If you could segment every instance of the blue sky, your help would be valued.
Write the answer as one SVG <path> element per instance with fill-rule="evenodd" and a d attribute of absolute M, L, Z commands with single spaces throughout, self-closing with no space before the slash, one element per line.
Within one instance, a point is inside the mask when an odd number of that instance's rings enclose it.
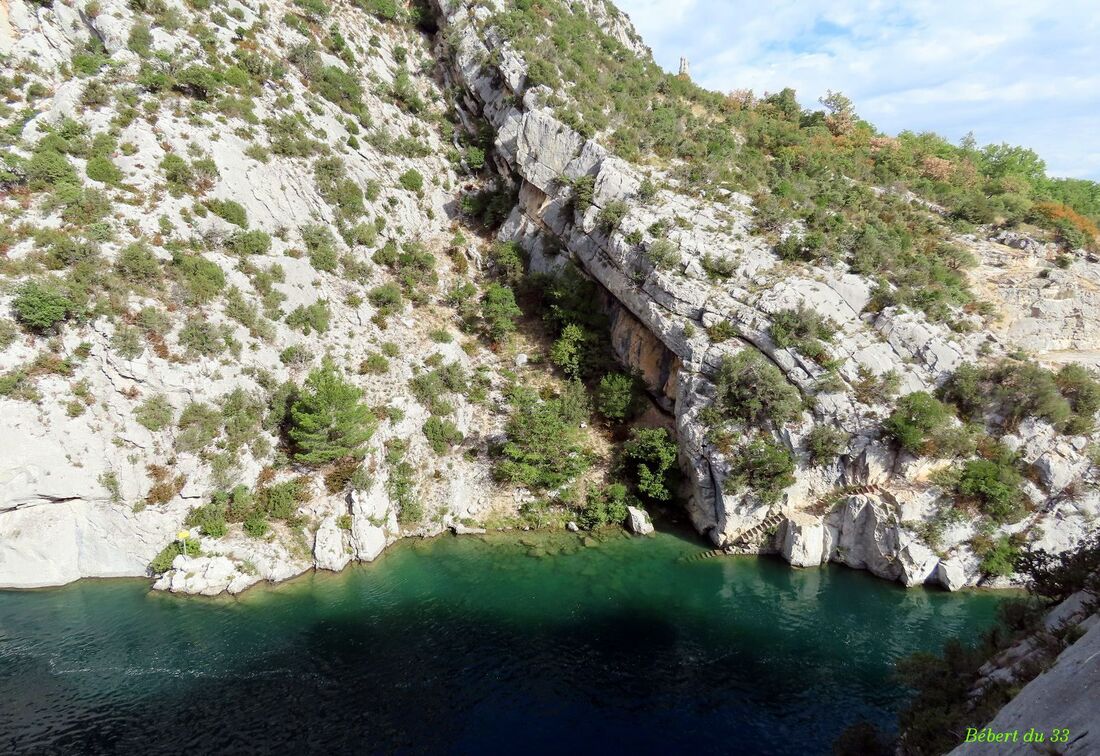
<path fill-rule="evenodd" d="M 980 144 L 1005 142 L 1032 147 L 1046 160 L 1049 174 L 1100 180 L 1100 3 L 1093 0 L 613 0 L 627 12 L 663 67 L 675 71 L 681 54 L 689 59 L 694 81 L 720 91 L 749 87 L 759 94 L 794 86 L 804 106 L 810 106 L 830 88 L 850 96 L 859 114 L 889 134 L 904 130 L 939 132 L 954 142 L 971 130 Z"/>

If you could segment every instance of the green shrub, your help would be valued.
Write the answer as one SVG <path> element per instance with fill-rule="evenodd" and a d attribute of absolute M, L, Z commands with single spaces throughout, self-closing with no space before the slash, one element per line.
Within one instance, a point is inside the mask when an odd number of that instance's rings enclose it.
<path fill-rule="evenodd" d="M 794 483 L 795 479 L 793 474 L 795 467 L 793 458 L 787 449 L 768 440 L 757 440 L 739 450 L 732 461 L 731 468 L 731 477 L 727 478 L 726 485 L 731 491 L 746 487 L 754 491 L 766 503 L 771 504 L 778 500 L 784 489 Z"/>
<path fill-rule="evenodd" d="M 29 186 L 32 190 L 50 189 L 61 184 L 78 184 L 79 182 L 75 169 L 66 157 L 55 149 L 45 149 L 37 148 L 26 165 L 26 175 Z"/>
<path fill-rule="evenodd" d="M 207 357 L 212 357 L 222 354 L 230 345 L 230 335 L 222 328 L 199 316 L 189 316 L 186 320 L 178 335 L 179 344 L 186 349 L 189 354 Z"/>
<path fill-rule="evenodd" d="M 196 255 L 175 254 L 173 260 L 173 266 L 181 283 L 187 292 L 189 302 L 196 304 L 202 304 L 210 301 L 223 292 L 226 286 L 226 281 L 224 273 L 216 263 Z"/>
<path fill-rule="evenodd" d="M 298 367 L 308 364 L 312 361 L 313 355 L 311 351 L 303 345 L 291 345 L 284 349 L 280 354 L 280 361 L 284 364 L 291 367 Z"/>
<path fill-rule="evenodd" d="M 142 58 L 148 57 L 152 47 L 153 40 L 149 25 L 144 22 L 140 22 L 133 25 L 129 34 L 127 46 L 132 51 Z"/>
<path fill-rule="evenodd" d="M 808 435 L 806 444 L 813 464 L 817 465 L 833 463 L 836 459 L 847 447 L 849 440 L 849 436 L 839 429 L 831 426 L 817 424 Z"/>
<path fill-rule="evenodd" d="M 1005 577 L 1013 574 L 1016 570 L 1016 564 L 1022 553 L 1013 536 L 1007 535 L 1001 535 L 981 556 L 980 569 L 985 575 Z"/>
<path fill-rule="evenodd" d="M 176 557 L 182 554 L 193 557 L 201 555 L 201 546 L 197 540 L 188 538 L 182 540 L 174 540 L 161 550 L 149 565 L 150 571 L 155 574 L 161 574 L 171 569 L 172 563 Z"/>
<path fill-rule="evenodd" d="M 525 388 L 516 388 L 512 398 L 513 411 L 506 425 L 507 440 L 497 452 L 493 474 L 499 479 L 523 485 L 533 490 L 555 490 L 571 481 L 587 469 L 588 461 L 580 447 L 579 419 L 562 398 L 541 401 L 533 392 Z"/>
<path fill-rule="evenodd" d="M 253 538 L 262 538 L 268 531 L 270 527 L 265 515 L 262 511 L 257 510 L 249 514 L 243 521 L 243 527 L 246 534 Z"/>
<path fill-rule="evenodd" d="M 918 455 L 930 451 L 929 444 L 934 434 L 946 426 L 951 417 L 951 411 L 927 392 L 915 392 L 899 398 L 897 406 L 883 425 L 885 432 L 905 450 Z"/>
<path fill-rule="evenodd" d="M 625 422 L 633 418 L 642 408 L 644 404 L 638 384 L 638 380 L 632 376 L 621 373 L 608 373 L 601 378 L 597 393 L 597 400 L 596 405 L 600 413 L 610 420 L 621 422 Z"/>
<path fill-rule="evenodd" d="M 287 315 L 286 322 L 289 327 L 300 329 L 306 336 L 314 332 L 322 334 L 328 331 L 331 318 L 331 311 L 326 301 L 320 300 L 307 306 L 300 306 Z"/>
<path fill-rule="evenodd" d="M 18 331 L 13 321 L 6 319 L 0 319 L 0 350 L 4 350 L 14 342 L 18 336 Z"/>
<path fill-rule="evenodd" d="M 121 278 L 129 283 L 139 285 L 147 285 L 152 284 L 160 280 L 162 271 L 161 263 L 144 242 L 136 242 L 121 250 L 115 263 L 115 271 Z"/>
<path fill-rule="evenodd" d="M 217 75 L 212 69 L 196 65 L 191 65 L 177 73 L 173 85 L 173 89 L 200 100 L 208 100 L 220 87 Z"/>
<path fill-rule="evenodd" d="M 223 501 L 215 500 L 207 504 L 190 510 L 184 523 L 187 527 L 198 527 L 203 534 L 212 538 L 221 538 L 229 531 L 226 519 L 226 505 Z"/>
<path fill-rule="evenodd" d="M 669 269 L 680 262 L 680 255 L 676 244 L 667 239 L 657 239 L 648 246 L 646 255 L 655 268 L 662 270 Z"/>
<path fill-rule="evenodd" d="M 409 169 L 398 178 L 399 182 L 401 186 L 407 190 L 420 194 L 423 189 L 424 180 L 422 175 L 414 169 Z"/>
<path fill-rule="evenodd" d="M 787 309 L 774 314 L 770 331 L 774 343 L 781 348 L 795 348 L 810 358 L 821 361 L 826 355 L 822 342 L 828 342 L 832 340 L 835 330 L 835 326 L 816 312 L 800 306 L 798 309 Z"/>
<path fill-rule="evenodd" d="M 606 232 L 610 232 L 617 231 L 626 215 L 630 207 L 622 200 L 613 200 L 606 205 L 597 215 L 597 224 Z"/>
<path fill-rule="evenodd" d="M 481 310 L 487 334 L 494 340 L 498 342 L 504 339 L 516 329 L 515 319 L 522 315 L 522 311 L 517 305 L 511 288 L 492 282 L 487 288 L 482 298 L 482 305 Z"/>
<path fill-rule="evenodd" d="M 552 345 L 550 351 L 550 361 L 559 368 L 570 378 L 580 378 L 587 351 L 591 340 L 585 330 L 575 323 L 570 323 L 563 328 L 559 337 Z"/>
<path fill-rule="evenodd" d="M 207 404 L 198 402 L 190 402 L 184 407 L 177 424 L 178 430 L 175 441 L 176 449 L 183 452 L 198 453 L 211 444 L 220 434 L 222 423 L 221 414 L 213 407 Z"/>
<path fill-rule="evenodd" d="M 338 257 L 335 239 L 327 227 L 319 225 L 309 225 L 301 229 L 303 240 L 312 265 L 315 269 L 325 272 L 335 272 L 338 262 Z"/>
<path fill-rule="evenodd" d="M 955 488 L 959 495 L 976 503 L 979 509 L 994 521 L 1000 523 L 1018 520 L 1024 513 L 1021 503 L 1022 495 L 1020 489 L 1021 477 L 1010 460 L 995 460 L 980 459 L 964 462 Z"/>
<path fill-rule="evenodd" d="M 218 200 L 214 199 L 206 201 L 206 205 L 214 214 L 232 224 L 245 228 L 248 226 L 247 214 L 245 208 L 240 204 L 231 200 Z"/>
<path fill-rule="evenodd" d="M 143 401 L 135 410 L 134 415 L 137 422 L 152 432 L 157 432 L 171 425 L 173 421 L 174 410 L 168 398 L 162 394 L 156 394 Z"/>
<path fill-rule="evenodd" d="M 423 426 L 423 432 L 428 441 L 431 448 L 438 455 L 444 454 L 454 446 L 461 443 L 464 437 L 455 424 L 449 420 L 432 415 Z"/>
<path fill-rule="evenodd" d="M 388 469 L 385 489 L 390 499 L 398 505 L 398 521 L 403 526 L 418 524 L 424 515 L 423 506 L 416 494 L 414 480 L 414 468 L 404 459 L 407 448 L 407 442 L 396 439 L 387 444 L 385 458 Z"/>
<path fill-rule="evenodd" d="M 667 501 L 671 499 L 677 471 L 678 447 L 669 432 L 661 427 L 650 429 L 632 429 L 629 439 L 623 447 L 624 461 L 641 496 L 652 500 Z"/>
<path fill-rule="evenodd" d="M 326 201 L 336 209 L 337 213 L 342 219 L 350 221 L 363 214 L 365 210 L 363 191 L 356 182 L 347 177 L 345 164 L 341 158 L 335 156 L 318 159 L 314 166 L 315 178 L 319 192 Z"/>
<path fill-rule="evenodd" d="M 238 255 L 264 255 L 270 251 L 272 242 L 269 234 L 260 230 L 251 230 L 249 231 L 238 231 L 229 236 L 225 243 L 227 250 Z"/>
<path fill-rule="evenodd" d="M 517 242 L 497 242 L 491 247 L 490 256 L 498 275 L 506 285 L 515 287 L 524 279 L 525 257 L 522 247 Z"/>
<path fill-rule="evenodd" d="M 372 352 L 362 362 L 359 369 L 360 374 L 366 374 L 381 375 L 387 373 L 390 368 L 389 360 L 382 354 Z"/>
<path fill-rule="evenodd" d="M 161 160 L 160 167 L 168 184 L 179 192 L 189 191 L 195 179 L 194 171 L 188 162 L 176 153 L 169 153 Z"/>
<path fill-rule="evenodd" d="M 797 389 L 790 385 L 780 371 L 755 349 L 744 349 L 734 355 L 723 360 L 716 378 L 717 392 L 714 407 L 710 418 L 712 426 L 717 421 L 729 420 L 756 425 L 769 421 L 779 425 L 796 418 L 801 410 L 801 399 Z"/>
<path fill-rule="evenodd" d="M 116 184 L 121 181 L 123 175 L 120 169 L 107 156 L 94 156 L 89 159 L 86 165 L 86 175 L 90 179 L 111 185 Z"/>
<path fill-rule="evenodd" d="M 626 486 L 620 483 L 614 483 L 599 489 L 590 489 L 587 494 L 585 504 L 578 517 L 579 524 L 586 529 L 590 530 L 616 524 L 621 525 L 626 519 L 628 515 L 627 507 L 638 503 L 630 494 Z"/>
<path fill-rule="evenodd" d="M 374 288 L 368 292 L 368 301 L 378 310 L 380 315 L 385 317 L 400 310 L 403 300 L 401 289 L 397 284 L 387 283 Z"/>
<path fill-rule="evenodd" d="M 326 360 L 322 367 L 312 371 L 290 409 L 290 425 L 288 435 L 294 445 L 294 457 L 296 461 L 313 465 L 325 464 L 340 458 L 357 456 L 373 434 L 377 422 L 367 406 L 361 402 L 362 392 L 341 377 L 332 363 Z"/>
<path fill-rule="evenodd" d="M 18 291 L 12 303 L 12 307 L 17 320 L 30 330 L 42 333 L 52 330 L 71 316 L 76 307 L 70 298 L 53 283 L 41 283 L 32 280 L 24 284 Z"/>
<path fill-rule="evenodd" d="M 302 9 L 306 16 L 312 20 L 317 21 L 321 20 L 330 13 L 330 6 L 323 0 L 294 0 L 295 5 Z"/>

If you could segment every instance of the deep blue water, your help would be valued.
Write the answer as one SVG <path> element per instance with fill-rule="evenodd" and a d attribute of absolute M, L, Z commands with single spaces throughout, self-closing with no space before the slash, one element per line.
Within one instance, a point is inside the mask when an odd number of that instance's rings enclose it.
<path fill-rule="evenodd" d="M 894 660 L 917 649 L 936 649 L 950 634 L 975 635 L 992 623 L 998 596 L 905 589 L 838 566 L 799 572 L 770 559 L 736 558 L 684 561 L 704 547 L 673 534 L 646 539 L 614 536 L 587 548 L 573 535 L 444 539 L 397 544 L 376 563 L 251 591 L 238 599 L 183 598 L 150 593 L 147 580 L 85 581 L 56 590 L 0 593 L 0 752 L 31 753 L 665 753 L 827 753 L 836 734 L 863 717 L 891 729 L 906 693 L 890 677 Z"/>

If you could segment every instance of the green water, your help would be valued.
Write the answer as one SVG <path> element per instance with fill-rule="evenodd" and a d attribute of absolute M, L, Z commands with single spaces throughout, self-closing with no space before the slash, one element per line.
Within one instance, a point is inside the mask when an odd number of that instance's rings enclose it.
<path fill-rule="evenodd" d="M 598 544 L 572 535 L 445 538 L 397 544 L 375 563 L 254 590 L 237 599 L 182 598 L 151 593 L 145 580 L 85 581 L 57 590 L 0 594 L 0 752 L 130 753 L 170 752 L 508 752 L 668 752 L 825 753 L 842 728 L 864 717 L 891 728 L 906 694 L 891 679 L 892 662 L 912 650 L 937 648 L 948 635 L 974 636 L 992 622 L 998 596 L 909 590 L 842 567 L 797 571 L 776 560 L 747 558 L 684 559 L 705 550 L 697 541 L 665 533 L 645 540 L 615 535 Z"/>

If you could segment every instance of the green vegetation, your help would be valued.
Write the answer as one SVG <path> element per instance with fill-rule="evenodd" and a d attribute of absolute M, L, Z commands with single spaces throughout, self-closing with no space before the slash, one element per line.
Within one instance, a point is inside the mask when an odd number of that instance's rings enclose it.
<path fill-rule="evenodd" d="M 41 333 L 51 331 L 73 314 L 75 306 L 68 296 L 53 282 L 41 283 L 33 280 L 24 284 L 18 291 L 12 303 L 12 308 L 17 320 L 29 329 Z"/>
<path fill-rule="evenodd" d="M 781 348 L 793 348 L 810 358 L 822 362 L 826 359 L 827 355 L 823 342 L 831 341 L 836 327 L 829 321 L 810 309 L 800 307 L 796 309 L 789 309 L 778 312 L 773 316 L 770 332 L 774 343 Z"/>
<path fill-rule="evenodd" d="M 1100 382 L 1094 372 L 1079 364 L 1067 364 L 1054 373 L 1028 361 L 1005 359 L 991 366 L 981 367 L 965 364 L 959 367 L 945 386 L 942 393 L 944 400 L 954 404 L 964 418 L 994 424 L 1007 430 L 1013 430 L 1026 417 L 1040 418 L 1066 434 L 1082 434 L 1091 432 L 1095 428 L 1096 414 L 1100 409 Z"/>
<path fill-rule="evenodd" d="M 171 569 L 173 560 L 179 555 L 200 556 L 202 552 L 199 542 L 195 539 L 188 538 L 180 540 L 173 540 L 158 553 L 151 562 L 149 566 L 150 571 L 155 574 L 161 574 Z"/>
<path fill-rule="evenodd" d="M 671 434 L 663 428 L 641 429 L 631 429 L 630 437 L 623 447 L 624 464 L 628 471 L 629 476 L 634 482 L 640 496 L 654 501 L 667 501 L 671 499 L 678 471 L 677 463 L 678 455 L 678 448 Z"/>
<path fill-rule="evenodd" d="M 137 422 L 149 430 L 155 432 L 162 430 L 172 424 L 174 414 L 174 410 L 168 398 L 162 394 L 156 394 L 143 401 L 135 410 L 134 415 Z"/>
<path fill-rule="evenodd" d="M 769 504 L 777 501 L 784 489 L 794 483 L 795 479 L 793 474 L 795 467 L 794 459 L 787 449 L 769 440 L 761 439 L 740 448 L 731 460 L 731 475 L 724 481 L 728 493 L 733 493 L 740 489 L 747 488 L 756 493 L 762 501 Z"/>
<path fill-rule="evenodd" d="M 849 438 L 844 432 L 837 428 L 828 425 L 816 424 L 807 436 L 806 445 L 807 449 L 810 453 L 811 462 L 816 465 L 831 464 L 847 449 Z"/>
<path fill-rule="evenodd" d="M 493 17 L 495 26 L 528 60 L 528 85 L 545 84 L 555 93 L 548 99 L 558 118 L 585 136 L 595 136 L 624 159 L 668 165 L 682 185 L 708 191 L 723 188 L 750 193 L 757 202 L 757 231 L 774 239 L 781 257 L 810 262 L 836 260 L 880 282 L 872 306 L 875 310 L 896 304 L 922 310 L 934 319 L 952 321 L 959 308 L 972 302 L 962 270 L 973 262 L 960 248 L 944 242 L 948 224 L 1028 222 L 1046 227 L 1068 246 L 1095 245 L 1100 211 L 1100 192 L 1094 182 L 1047 178 L 1043 162 L 1030 150 L 1003 145 L 978 148 L 969 138 L 956 146 L 933 134 L 904 132 L 895 138 L 883 134 L 857 116 L 849 99 L 836 92 L 822 98 L 820 110 L 803 110 L 790 88 L 760 98 L 747 90 L 724 94 L 704 90 L 685 78 L 667 74 L 651 61 L 639 59 L 563 0 L 516 4 Z M 946 222 L 902 197 L 905 188 L 948 209 Z M 574 185 L 574 207 L 586 211 L 591 194 Z M 871 186 L 888 186 L 899 190 L 876 194 Z M 801 233 L 786 232 L 795 221 L 806 229 Z"/>
<path fill-rule="evenodd" d="M 433 415 L 423 424 L 423 432 L 428 441 L 431 448 L 438 455 L 444 454 L 454 446 L 461 443 L 464 437 L 454 423 L 449 420 Z"/>
<path fill-rule="evenodd" d="M 1042 672 L 1075 637 L 1073 630 L 1045 629 L 1042 619 L 1052 606 L 1080 590 L 1099 588 L 1097 577 L 1100 573 L 1100 536 L 1094 535 L 1073 549 L 1056 556 L 1041 550 L 1021 549 L 1011 536 L 989 543 L 983 559 L 983 569 L 992 574 L 1022 573 L 1027 581 L 1029 598 L 1005 602 L 999 610 L 999 622 L 974 645 L 965 644 L 958 638 L 947 641 L 939 654 L 917 653 L 898 662 L 897 671 L 900 679 L 916 693 L 899 716 L 900 736 L 905 752 L 921 756 L 944 753 L 958 745 L 966 728 L 977 722 L 986 722 L 1029 681 Z M 995 682 L 973 695 L 983 665 L 1002 651 L 1025 637 L 1033 637 L 1033 652 L 1027 663 L 1014 666 L 1017 678 L 1011 682 Z"/>
<path fill-rule="evenodd" d="M 632 376 L 621 373 L 608 373 L 601 378 L 597 391 L 597 407 L 600 413 L 610 420 L 618 422 L 625 422 L 630 420 L 642 409 L 644 402 L 642 397 L 638 379 Z"/>
<path fill-rule="evenodd" d="M 708 411 L 706 421 L 714 427 L 728 421 L 751 425 L 770 423 L 780 425 L 796 418 L 802 410 L 801 398 L 797 390 L 787 382 L 782 372 L 755 349 L 747 348 L 723 360 L 716 378 L 717 393 L 714 405 Z"/>
<path fill-rule="evenodd" d="M 287 433 L 294 446 L 293 454 L 296 461 L 313 465 L 325 464 L 343 457 L 357 456 L 373 434 L 377 422 L 367 406 L 361 402 L 362 392 L 344 380 L 330 361 L 326 361 L 321 368 L 312 371 L 290 407 L 290 425 Z"/>
<path fill-rule="evenodd" d="M 410 169 L 399 177 L 399 182 L 404 189 L 420 194 L 422 192 L 424 183 L 423 177 L 419 172 L 414 169 Z"/>
<path fill-rule="evenodd" d="M 578 521 L 582 528 L 591 530 L 612 525 L 621 525 L 626 519 L 628 515 L 627 507 L 638 503 L 630 494 L 626 486 L 620 483 L 614 483 L 598 489 L 590 489 L 587 493 L 584 505 L 578 515 Z"/>
<path fill-rule="evenodd" d="M 398 505 L 398 521 L 403 526 L 417 525 L 423 519 L 424 513 L 423 505 L 416 495 L 414 479 L 414 470 L 411 464 L 406 461 L 405 456 L 408 446 L 406 441 L 395 439 L 387 444 L 385 458 L 389 470 L 385 486 L 388 497 Z"/>
<path fill-rule="evenodd" d="M 950 409 L 926 392 L 914 392 L 899 399 L 896 408 L 883 424 L 884 431 L 899 444 L 902 448 L 915 454 L 922 454 L 928 451 L 934 435 L 946 427 L 952 415 Z"/>
<path fill-rule="evenodd" d="M 493 282 L 487 287 L 482 298 L 481 314 L 484 320 L 487 333 L 493 340 L 498 342 L 503 340 L 516 329 L 515 319 L 523 314 L 516 303 L 512 288 Z"/>
<path fill-rule="evenodd" d="M 513 410 L 506 426 L 507 440 L 495 453 L 494 474 L 498 479 L 521 484 L 535 491 L 551 491 L 564 487 L 589 467 L 589 459 L 580 447 L 581 435 L 579 424 L 587 419 L 588 411 L 583 387 L 575 384 L 560 397 L 542 400 L 532 391 L 524 387 L 514 387 L 510 398 Z"/>

